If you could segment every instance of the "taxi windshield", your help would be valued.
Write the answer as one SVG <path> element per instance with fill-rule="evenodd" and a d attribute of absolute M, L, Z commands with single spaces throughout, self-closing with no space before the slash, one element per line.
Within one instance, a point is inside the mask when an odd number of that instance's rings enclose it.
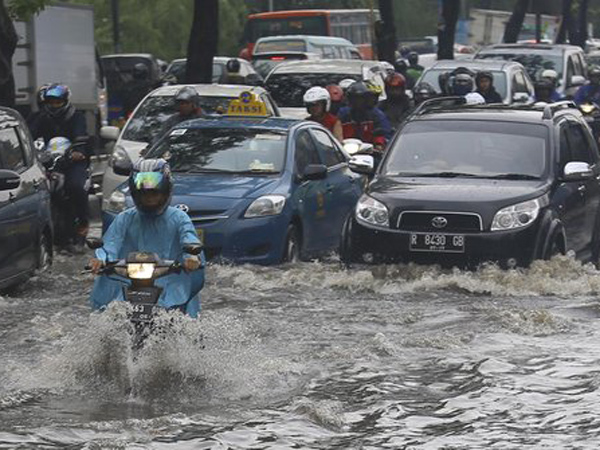
<path fill-rule="evenodd" d="M 234 128 L 182 128 L 175 129 L 148 152 L 146 158 L 163 158 L 169 161 L 171 167 L 174 172 L 195 173 L 221 173 L 274 174 L 281 172 L 283 168 L 285 159 L 287 133 L 270 130 Z"/>
<path fill-rule="evenodd" d="M 361 75 L 355 74 L 319 73 L 296 73 L 292 74 L 273 74 L 267 79 L 266 86 L 271 93 L 273 98 L 280 107 L 304 107 L 303 96 L 308 89 L 314 86 L 320 86 L 324 87 L 331 84 L 337 84 L 344 79 L 349 78 L 357 80 L 361 79 Z"/>
<path fill-rule="evenodd" d="M 124 130 L 122 138 L 126 140 L 150 143 L 156 139 L 163 130 L 162 126 L 168 119 L 177 114 L 176 104 L 174 96 L 153 96 L 145 99 L 127 125 Z M 226 111 L 232 98 L 230 97 L 208 96 L 200 96 L 200 105 L 204 113 L 211 114 L 220 111 Z"/>
<path fill-rule="evenodd" d="M 495 122 L 447 120 L 441 121 L 428 120 L 409 124 L 402 131 L 390 152 L 383 168 L 382 174 L 390 176 L 422 176 L 495 178 L 518 179 L 540 179 L 546 171 L 548 130 L 543 126 L 508 122 Z"/>

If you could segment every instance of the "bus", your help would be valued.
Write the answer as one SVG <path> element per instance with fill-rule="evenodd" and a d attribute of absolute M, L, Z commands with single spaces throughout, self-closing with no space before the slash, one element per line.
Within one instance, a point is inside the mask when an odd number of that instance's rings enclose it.
<path fill-rule="evenodd" d="M 296 10 L 271 12 L 252 14 L 248 16 L 242 39 L 243 48 L 240 52 L 240 57 L 251 60 L 254 45 L 259 38 L 269 36 L 293 35 L 333 36 L 346 38 L 356 46 L 364 59 L 373 59 L 374 54 L 372 45 L 373 37 L 373 22 L 380 19 L 379 10 L 363 9 L 339 9 L 335 10 Z"/>

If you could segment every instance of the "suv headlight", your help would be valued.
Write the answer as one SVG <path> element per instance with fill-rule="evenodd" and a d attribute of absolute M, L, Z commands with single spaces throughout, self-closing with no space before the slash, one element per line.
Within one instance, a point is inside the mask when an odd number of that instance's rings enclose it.
<path fill-rule="evenodd" d="M 496 213 L 491 226 L 491 231 L 502 231 L 526 227 L 535 221 L 539 214 L 541 208 L 547 204 L 547 197 L 542 197 L 537 199 L 527 201 L 503 208 Z"/>
<path fill-rule="evenodd" d="M 285 205 L 286 200 L 285 196 L 279 195 L 265 195 L 253 201 L 251 205 L 247 209 L 244 216 L 246 218 L 250 218 L 270 216 L 277 215 L 281 213 Z"/>
<path fill-rule="evenodd" d="M 116 189 L 110 196 L 106 210 L 111 212 L 118 213 L 122 212 L 126 206 L 126 197 L 124 193 Z"/>
<path fill-rule="evenodd" d="M 357 220 L 362 222 L 381 227 L 389 227 L 389 213 L 387 207 L 382 203 L 369 196 L 364 195 L 359 200 L 356 207 L 355 212 Z"/>
<path fill-rule="evenodd" d="M 114 148 L 113 152 L 108 161 L 108 165 L 113 168 L 115 161 L 120 160 L 130 160 L 130 158 L 128 154 L 122 146 L 118 145 Z"/>

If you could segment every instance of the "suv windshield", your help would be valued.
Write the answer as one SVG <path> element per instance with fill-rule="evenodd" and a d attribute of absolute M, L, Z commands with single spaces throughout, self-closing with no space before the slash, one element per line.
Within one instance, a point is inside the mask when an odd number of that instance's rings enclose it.
<path fill-rule="evenodd" d="M 193 129 L 175 129 L 170 136 L 164 138 L 148 152 L 146 158 L 163 158 L 169 161 L 171 167 L 174 172 L 201 173 L 242 173 L 273 174 L 281 172 L 284 165 L 286 149 L 286 133 L 269 130 L 243 129 L 239 128 L 231 129 L 197 128 Z"/>
<path fill-rule="evenodd" d="M 156 139 L 163 130 L 162 127 L 166 120 L 175 114 L 177 114 L 174 96 L 154 96 L 146 98 L 127 125 L 123 132 L 123 139 L 127 140 L 150 143 Z M 226 111 L 232 98 L 230 97 L 200 96 L 200 104 L 203 112 L 207 114 L 216 113 L 218 108 L 221 111 Z"/>
<path fill-rule="evenodd" d="M 555 70 L 558 75 L 558 79 L 561 80 L 563 73 L 563 58 L 561 54 L 539 53 L 506 53 L 485 53 L 477 55 L 475 59 L 489 59 L 511 61 L 515 61 L 521 63 L 526 69 L 532 80 L 538 80 L 544 70 L 549 69 Z"/>
<path fill-rule="evenodd" d="M 281 107 L 304 107 L 303 94 L 310 88 L 314 86 L 320 86 L 324 87 L 330 84 L 337 84 L 344 79 L 349 78 L 357 80 L 361 79 L 361 75 L 355 74 L 321 73 L 299 73 L 295 74 L 273 74 L 267 80 L 266 87 L 271 93 L 276 103 Z"/>
<path fill-rule="evenodd" d="M 426 71 L 421 81 L 429 83 L 438 93 L 441 92 L 439 84 L 439 76 L 443 73 L 453 72 L 451 71 L 455 69 L 431 69 Z M 507 81 L 506 74 L 501 71 L 491 71 L 494 78 L 493 84 L 496 90 L 503 99 L 506 99 L 507 95 Z"/>
<path fill-rule="evenodd" d="M 540 179 L 546 170 L 548 132 L 544 126 L 540 125 L 485 121 L 428 120 L 407 124 L 390 150 L 381 174 L 392 176 L 430 176 L 531 179 Z"/>

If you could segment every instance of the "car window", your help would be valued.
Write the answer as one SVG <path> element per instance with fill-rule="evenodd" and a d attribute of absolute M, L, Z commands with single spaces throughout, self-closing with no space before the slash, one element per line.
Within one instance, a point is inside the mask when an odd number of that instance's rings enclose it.
<path fill-rule="evenodd" d="M 315 141 L 322 159 L 327 167 L 331 167 L 346 162 L 346 161 L 343 155 L 333 143 L 328 134 L 321 130 L 317 129 L 310 130 L 315 138 Z"/>
<path fill-rule="evenodd" d="M 303 174 L 307 166 L 313 164 L 322 164 L 319 154 L 311 136 L 307 130 L 302 130 L 297 133 L 296 140 L 295 160 L 296 170 L 298 174 Z"/>
<path fill-rule="evenodd" d="M 23 171 L 27 166 L 25 159 L 23 150 L 20 141 L 14 128 L 7 128 L 0 131 L 0 167 L 3 169 L 12 170 L 18 172 Z"/>
<path fill-rule="evenodd" d="M 572 58 L 574 65 L 574 74 L 577 75 L 583 76 L 584 73 L 582 64 L 578 54 L 574 54 L 573 53 Z"/>
<path fill-rule="evenodd" d="M 593 159 L 590 146 L 585 132 L 583 128 L 580 124 L 573 122 L 568 122 L 566 129 L 569 151 L 569 158 L 568 162 L 586 162 L 593 165 L 596 161 Z"/>
<path fill-rule="evenodd" d="M 279 107 L 304 107 L 303 95 L 310 88 L 314 86 L 320 86 L 324 87 L 330 84 L 338 84 L 342 79 L 349 78 L 359 81 L 362 75 L 353 73 L 271 73 L 266 82 L 266 87 Z"/>
<path fill-rule="evenodd" d="M 33 163 L 34 158 L 33 153 L 33 149 L 31 139 L 29 133 L 23 128 L 19 127 L 18 130 L 19 136 L 25 156 L 25 160 L 27 167 L 30 167 Z"/>
<path fill-rule="evenodd" d="M 575 73 L 575 66 L 572 57 L 570 57 L 569 59 L 568 57 L 567 70 L 567 84 L 570 85 L 571 83 L 572 78 Z"/>
<path fill-rule="evenodd" d="M 525 78 L 521 72 L 516 72 L 513 79 L 513 92 L 516 93 L 529 93 L 525 79 Z"/>

